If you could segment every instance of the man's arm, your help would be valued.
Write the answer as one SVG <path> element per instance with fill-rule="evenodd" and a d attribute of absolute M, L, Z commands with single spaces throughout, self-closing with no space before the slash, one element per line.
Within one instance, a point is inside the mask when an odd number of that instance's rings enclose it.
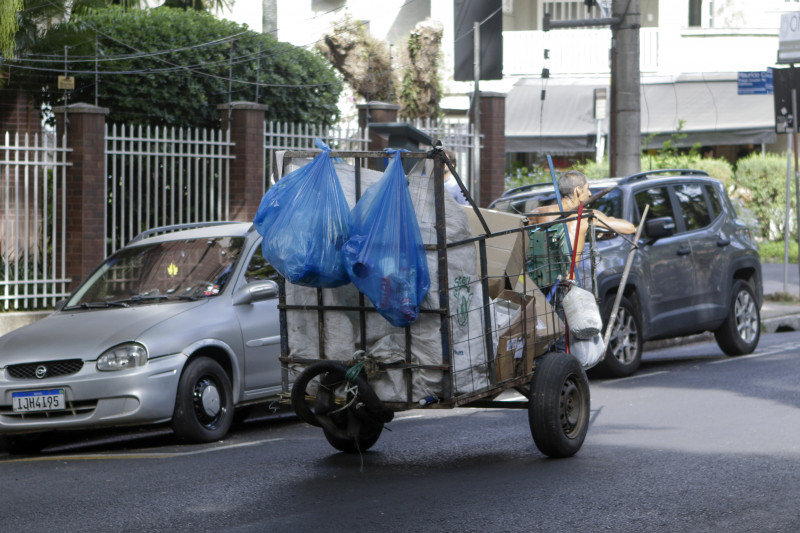
<path fill-rule="evenodd" d="M 597 210 L 593 210 L 592 212 L 597 219 L 598 223 L 621 234 L 633 234 L 635 231 L 635 227 L 633 224 L 626 220 L 614 217 L 610 217 Z"/>

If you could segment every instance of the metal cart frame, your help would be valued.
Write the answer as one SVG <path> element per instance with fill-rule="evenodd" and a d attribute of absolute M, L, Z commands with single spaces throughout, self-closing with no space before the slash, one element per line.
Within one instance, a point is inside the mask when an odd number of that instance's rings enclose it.
<path fill-rule="evenodd" d="M 363 362 L 357 357 L 367 349 L 366 315 L 376 311 L 360 292 L 358 306 L 332 306 L 323 304 L 322 289 L 317 289 L 317 305 L 287 305 L 285 279 L 279 281 L 282 380 L 284 393 L 301 419 L 322 429 L 331 445 L 344 452 L 362 452 L 374 444 L 395 412 L 413 409 L 445 409 L 459 407 L 528 409 L 532 435 L 538 449 L 550 457 L 568 457 L 580 450 L 589 425 L 589 387 L 585 372 L 575 358 L 564 353 L 547 352 L 534 357 L 532 366 L 518 376 L 498 382 L 496 378 L 495 357 L 490 304 L 487 252 L 487 238 L 531 230 L 530 225 L 493 234 L 438 142 L 434 149 L 425 153 L 403 152 L 402 159 L 433 159 L 433 167 L 436 243 L 425 244 L 426 252 L 435 252 L 438 260 L 438 272 L 430 274 L 438 276 L 439 308 L 421 309 L 421 313 L 440 315 L 441 364 L 423 365 L 413 362 L 411 357 L 412 327 L 405 327 L 405 351 L 403 363 L 390 365 L 393 370 L 401 369 L 406 376 L 407 397 L 405 402 L 383 402 L 371 390 Z M 456 393 L 453 383 L 453 342 L 451 323 L 450 281 L 448 277 L 448 251 L 455 246 L 476 246 L 478 250 L 480 283 L 483 296 L 483 339 L 490 386 L 470 393 Z M 486 234 L 455 242 L 447 242 L 445 215 L 444 169 L 446 165 L 455 177 Z M 359 315 L 359 337 L 353 361 L 346 362 L 328 359 L 324 343 L 325 313 L 331 311 L 353 311 Z M 316 311 L 318 319 L 319 359 L 292 356 L 288 329 L 288 312 L 293 310 Z M 441 396 L 429 403 L 412 398 L 412 373 L 421 369 L 442 371 Z M 356 201 L 361 196 L 361 170 L 365 160 L 388 157 L 385 152 L 330 151 L 330 157 L 354 158 Z M 320 151 L 289 151 L 284 154 L 284 168 L 291 159 L 316 157 Z M 526 400 L 498 401 L 497 396 L 510 389 L 517 390 Z M 527 344 L 528 330 L 527 305 L 522 305 L 522 337 Z M 290 378 L 290 367 L 305 367 L 292 385 Z M 595 261 L 591 260 L 591 277 L 595 279 Z M 379 363 L 377 372 L 387 368 Z"/>

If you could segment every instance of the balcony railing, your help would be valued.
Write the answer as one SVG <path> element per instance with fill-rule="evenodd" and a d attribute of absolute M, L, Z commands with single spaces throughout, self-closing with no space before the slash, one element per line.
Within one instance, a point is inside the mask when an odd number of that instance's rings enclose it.
<path fill-rule="evenodd" d="M 775 63 L 778 45 L 777 30 L 716 30 L 712 29 L 670 30 L 655 28 L 640 28 L 640 69 L 643 75 L 675 75 L 685 72 L 728 72 L 764 70 Z M 507 31 L 503 33 L 504 45 L 504 76 L 539 76 L 545 66 L 555 76 L 609 75 L 610 71 L 611 30 L 606 28 L 540 31 Z M 544 49 L 549 50 L 549 59 L 544 58 Z"/>

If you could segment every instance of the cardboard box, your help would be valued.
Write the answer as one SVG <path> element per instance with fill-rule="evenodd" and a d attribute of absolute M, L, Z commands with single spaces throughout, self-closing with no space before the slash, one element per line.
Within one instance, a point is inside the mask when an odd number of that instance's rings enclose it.
<path fill-rule="evenodd" d="M 527 245 L 527 231 L 518 231 L 510 234 L 486 238 L 487 260 L 487 274 L 489 278 L 489 296 L 494 299 L 504 290 L 514 286 L 515 280 L 524 270 Z M 523 227 L 528 224 L 525 216 L 480 208 L 480 212 L 492 233 Z M 468 216 L 471 231 L 473 236 L 485 235 L 486 231 L 471 206 L 463 206 Z M 477 242 L 476 249 L 478 261 L 477 270 L 480 276 L 480 256 Z"/>
<path fill-rule="evenodd" d="M 535 358 L 545 353 L 552 343 L 562 336 L 565 330 L 562 322 L 539 289 L 528 284 L 530 288 L 524 294 L 509 290 L 501 291 L 496 300 L 501 301 L 506 300 L 514 304 L 525 305 L 525 320 L 520 312 L 505 330 L 500 332 L 496 351 L 495 364 L 496 381 L 498 382 L 524 375 L 530 372 Z"/>

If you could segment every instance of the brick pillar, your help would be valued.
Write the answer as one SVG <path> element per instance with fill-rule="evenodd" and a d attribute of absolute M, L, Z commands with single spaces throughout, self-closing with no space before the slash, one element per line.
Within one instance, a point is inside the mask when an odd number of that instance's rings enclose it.
<path fill-rule="evenodd" d="M 505 152 L 505 93 L 481 92 L 480 99 L 482 147 L 480 161 L 480 203 L 482 207 L 486 207 L 504 192 L 504 182 L 506 161 Z"/>
<path fill-rule="evenodd" d="M 401 106 L 389 103 L 376 101 L 372 101 L 367 103 L 357 105 L 360 129 L 366 129 L 370 123 L 392 123 L 397 122 L 398 114 Z M 370 140 L 368 149 L 371 151 L 381 151 L 389 147 L 389 137 L 370 130 L 369 135 Z M 379 161 L 371 158 L 368 162 L 368 168 L 375 170 L 379 170 Z"/>
<path fill-rule="evenodd" d="M 66 275 L 72 279 L 70 291 L 93 271 L 104 258 L 106 191 L 105 164 L 105 119 L 109 109 L 82 103 L 53 108 L 57 119 L 57 133 L 60 140 L 66 127 L 68 145 L 72 150 L 66 157 L 72 166 L 66 169 Z"/>
<path fill-rule="evenodd" d="M 233 102 L 229 104 L 218 105 L 216 109 L 220 110 L 222 130 L 230 129 L 230 141 L 236 144 L 230 149 L 235 158 L 230 165 L 230 183 L 229 204 L 231 220 L 248 222 L 253 220 L 265 190 L 265 165 L 264 128 L 266 105 L 248 102 Z"/>
<path fill-rule="evenodd" d="M 0 134 L 7 132 L 19 132 L 21 135 L 25 133 L 34 134 L 40 134 L 42 130 L 41 125 L 41 118 L 39 110 L 35 108 L 33 99 L 23 93 L 9 89 L 0 89 L 0 124 Z"/>

